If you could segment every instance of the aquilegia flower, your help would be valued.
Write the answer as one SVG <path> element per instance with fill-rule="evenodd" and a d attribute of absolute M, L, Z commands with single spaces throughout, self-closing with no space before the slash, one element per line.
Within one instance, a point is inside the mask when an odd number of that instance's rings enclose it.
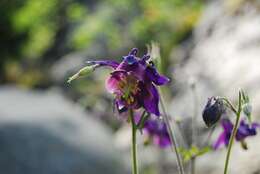
<path fill-rule="evenodd" d="M 246 123 L 246 119 L 242 119 L 238 128 L 237 131 L 235 138 L 236 141 L 239 141 L 244 149 L 247 149 L 247 147 L 244 140 L 249 136 L 253 136 L 257 134 L 256 128 L 260 128 L 260 124 L 259 124 L 255 122 L 251 124 Z M 231 136 L 233 127 L 233 123 L 228 119 L 222 119 L 221 122 L 221 126 L 222 124 L 223 131 L 220 135 L 217 140 L 214 144 L 213 147 L 214 149 L 218 149 L 220 146 L 224 144 L 227 147 Z"/>
<path fill-rule="evenodd" d="M 215 97 L 210 97 L 212 98 L 209 98 L 207 103 L 203 111 L 203 114 L 202 114 L 205 124 L 209 127 L 213 126 L 216 122 L 218 122 L 222 115 L 223 114 L 225 113 L 225 106 L 223 102 L 224 101 L 219 98 Z"/>
<path fill-rule="evenodd" d="M 145 55 L 141 58 L 136 56 L 138 50 L 134 47 L 127 56 L 123 56 L 123 62 L 119 63 L 115 61 L 108 60 L 98 61 L 89 61 L 88 63 L 95 67 L 106 66 L 112 67 L 114 69 L 109 77 L 106 82 L 106 87 L 109 92 L 115 94 L 115 105 L 119 112 L 120 113 L 127 111 L 129 109 L 138 109 L 142 107 L 149 113 L 154 114 L 158 117 L 160 115 L 159 108 L 159 95 L 157 90 L 156 85 L 164 85 L 169 82 L 169 78 L 159 74 L 151 61 L 149 62 L 150 55 Z"/>
<path fill-rule="evenodd" d="M 143 131 L 148 135 L 148 139 L 151 140 L 154 144 L 160 146 L 158 147 L 164 148 L 169 147 L 171 144 L 170 136 L 169 136 L 167 128 L 165 123 L 161 120 L 157 118 L 152 118 L 150 117 L 144 124 Z"/>

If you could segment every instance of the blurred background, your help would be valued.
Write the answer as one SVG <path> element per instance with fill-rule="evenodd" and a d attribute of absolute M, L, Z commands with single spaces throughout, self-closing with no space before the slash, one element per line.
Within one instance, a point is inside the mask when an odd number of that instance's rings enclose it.
<path fill-rule="evenodd" d="M 147 45 L 156 42 L 160 47 L 162 61 L 161 72 L 171 78 L 171 84 L 164 88 L 168 109 L 172 117 L 179 121 L 185 140 L 180 145 L 189 147 L 192 143 L 190 119 L 195 120 L 195 143 L 199 146 L 208 132 L 201 118 L 201 112 L 209 96 L 228 96 L 235 103 L 239 87 L 245 89 L 251 98 L 254 120 L 259 120 L 260 106 L 260 0 L 145 0 L 1 0 L 0 7 L 0 173 L 7 174 L 60 174 L 69 174 L 130 173 L 130 130 L 113 111 L 112 96 L 105 91 L 104 83 L 110 69 L 100 69 L 88 77 L 75 81 L 71 85 L 66 84 L 67 78 L 84 66 L 86 60 L 111 59 L 120 61 L 133 47 L 139 48 L 139 57 L 147 52 Z M 140 167 L 141 173 L 147 174 L 176 173 L 175 155 L 168 149 L 160 149 L 152 145 L 147 147 L 143 145 L 143 137 L 140 136 L 138 143 Z M 257 136 L 248 140 L 249 151 L 242 151 L 239 145 L 235 145 L 230 170 L 234 173 L 260 174 L 260 151 L 256 150 L 260 144 L 260 140 Z M 218 174 L 222 172 L 224 163 L 225 149 L 208 154 L 197 159 L 196 173 Z M 187 173 L 189 173 L 189 163 L 185 163 Z M 212 142 L 219 135 L 213 134 Z"/>

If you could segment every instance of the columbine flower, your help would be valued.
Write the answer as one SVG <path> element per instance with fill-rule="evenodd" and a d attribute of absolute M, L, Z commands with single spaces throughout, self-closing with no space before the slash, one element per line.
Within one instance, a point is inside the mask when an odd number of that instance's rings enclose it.
<path fill-rule="evenodd" d="M 260 127 L 260 124 L 256 123 L 249 124 L 243 119 L 242 119 L 239 126 L 235 137 L 236 141 L 239 141 L 244 149 L 248 149 L 247 148 L 245 141 L 244 141 L 246 137 L 251 136 L 253 136 L 257 134 L 256 129 L 258 127 Z M 213 146 L 215 148 L 213 149 L 218 149 L 223 143 L 227 148 L 232 132 L 233 126 L 232 122 L 228 119 L 222 119 L 221 122 L 221 126 L 222 124 L 223 131 L 220 135 L 218 139 Z"/>
<path fill-rule="evenodd" d="M 166 125 L 163 121 L 158 119 L 159 118 L 152 119 L 154 118 L 149 118 L 144 124 L 143 131 L 147 134 L 149 139 L 153 141 L 152 142 L 162 148 L 168 147 L 171 145 L 171 141 L 168 133 Z"/>
<path fill-rule="evenodd" d="M 114 70 L 109 77 L 106 82 L 106 87 L 109 92 L 115 94 L 115 105 L 120 113 L 121 113 L 129 109 L 138 109 L 142 107 L 149 113 L 159 116 L 160 114 L 158 105 L 159 101 L 159 95 L 155 85 L 166 85 L 170 80 L 166 77 L 158 74 L 158 73 L 152 62 L 148 62 L 150 57 L 149 55 L 145 55 L 141 58 L 136 57 L 137 51 L 136 47 L 130 51 L 128 55 L 123 57 L 123 62 L 119 63 L 115 61 L 89 61 L 88 63 L 92 65 L 101 66 L 108 66 L 113 68 Z"/>
<path fill-rule="evenodd" d="M 212 97 L 210 98 L 209 98 L 207 103 L 203 111 L 203 119 L 205 123 L 208 127 L 211 127 L 213 125 L 220 119 L 222 115 L 225 111 L 225 107 L 223 102 L 220 98 Z"/>

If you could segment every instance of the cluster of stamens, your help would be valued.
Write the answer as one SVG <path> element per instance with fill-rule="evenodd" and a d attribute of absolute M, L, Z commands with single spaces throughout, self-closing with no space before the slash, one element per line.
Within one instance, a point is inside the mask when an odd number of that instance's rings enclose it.
<path fill-rule="evenodd" d="M 128 75 L 121 79 L 118 85 L 118 89 L 122 92 L 123 95 L 121 96 L 124 101 L 129 105 L 136 103 L 134 102 L 136 101 L 134 96 L 141 90 L 138 88 L 139 80 L 137 80 L 134 76 Z"/>

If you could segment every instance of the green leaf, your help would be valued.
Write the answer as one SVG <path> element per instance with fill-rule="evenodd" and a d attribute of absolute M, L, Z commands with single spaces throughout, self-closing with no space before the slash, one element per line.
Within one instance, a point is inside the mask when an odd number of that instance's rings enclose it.
<path fill-rule="evenodd" d="M 205 147 L 199 150 L 199 152 L 195 155 L 197 156 L 201 156 L 211 151 L 212 149 L 212 148 L 208 146 L 206 147 Z"/>
<path fill-rule="evenodd" d="M 204 147 L 200 149 L 196 146 L 192 146 L 190 149 L 180 148 L 178 149 L 182 156 L 183 156 L 184 162 L 188 162 L 189 161 L 193 158 L 196 157 L 201 156 L 211 151 L 211 147 L 207 146 L 208 147 Z"/>

